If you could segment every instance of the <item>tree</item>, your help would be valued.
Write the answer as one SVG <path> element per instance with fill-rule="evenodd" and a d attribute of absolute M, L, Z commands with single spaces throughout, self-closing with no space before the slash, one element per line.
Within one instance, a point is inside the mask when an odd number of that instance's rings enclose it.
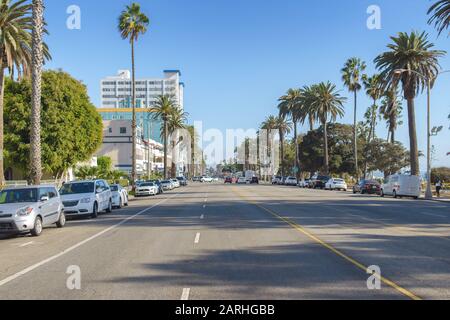
<path fill-rule="evenodd" d="M 362 87 L 361 82 L 366 77 L 363 73 L 366 68 L 366 63 L 358 58 L 354 57 L 349 59 L 348 59 L 341 71 L 344 84 L 350 92 L 353 92 L 354 96 L 354 153 L 355 175 L 359 176 L 358 160 L 357 131 L 357 92 L 361 90 Z"/>
<path fill-rule="evenodd" d="M 439 181 L 439 180 L 447 183 L 450 182 L 450 168 L 448 167 L 439 167 L 437 168 L 433 168 L 431 174 L 432 183 L 435 183 Z"/>
<path fill-rule="evenodd" d="M 312 101 L 314 101 L 315 97 L 315 93 L 313 89 L 313 86 L 305 86 L 301 89 L 300 102 L 301 108 L 299 116 L 300 120 L 300 121 L 303 125 L 308 119 L 309 125 L 309 130 L 312 131 L 314 130 L 314 125 L 317 121 L 316 116 L 313 110 L 309 110 L 311 109 Z"/>
<path fill-rule="evenodd" d="M 397 92 L 397 88 L 393 89 L 388 89 L 383 96 L 379 112 L 383 118 L 387 123 L 388 132 L 388 136 L 387 140 L 394 144 L 395 140 L 395 134 L 398 127 L 404 123 L 401 120 L 401 114 L 403 109 L 401 100 L 397 98 L 398 94 Z"/>
<path fill-rule="evenodd" d="M 276 129 L 277 129 L 279 133 L 280 143 L 281 169 L 281 175 L 284 176 L 285 174 L 284 160 L 285 152 L 285 135 L 290 133 L 292 126 L 291 122 L 288 121 L 285 117 L 281 116 L 280 116 L 276 118 Z"/>
<path fill-rule="evenodd" d="M 130 43 L 131 47 L 132 73 L 132 170 L 131 177 L 133 185 L 135 184 L 137 172 L 136 171 L 136 100 L 135 75 L 135 44 L 138 40 L 139 36 L 146 33 L 149 23 L 149 18 L 141 12 L 140 5 L 134 2 L 131 6 L 126 6 L 119 17 L 118 28 L 121 35 L 122 39 L 128 39 Z"/>
<path fill-rule="evenodd" d="M 168 95 L 162 95 L 157 98 L 155 105 L 148 110 L 153 113 L 153 120 L 162 120 L 163 124 L 161 135 L 163 141 L 164 149 L 164 178 L 167 179 L 168 177 L 167 163 L 168 147 L 169 125 L 170 118 L 174 111 L 177 107 L 172 97 Z"/>
<path fill-rule="evenodd" d="M 299 169 L 300 167 L 299 161 L 298 138 L 298 129 L 297 124 L 304 119 L 304 112 L 302 103 L 301 98 L 301 89 L 289 89 L 286 95 L 283 96 L 279 99 L 280 103 L 278 107 L 279 111 L 281 117 L 288 117 L 292 120 L 293 124 L 294 134 L 295 158 L 294 162 L 296 167 Z M 298 178 L 298 172 L 297 175 Z"/>
<path fill-rule="evenodd" d="M 172 112 L 169 116 L 167 125 L 168 131 L 168 135 L 173 144 L 172 146 L 172 160 L 176 159 L 175 158 L 175 145 L 181 142 L 180 140 L 176 141 L 174 140 L 178 138 L 178 136 L 174 137 L 174 135 L 177 135 L 177 130 L 186 128 L 186 123 L 188 114 L 179 108 L 175 107 Z M 172 177 L 175 177 L 176 174 L 175 163 L 176 162 L 172 161 Z"/>
<path fill-rule="evenodd" d="M 4 165 L 3 161 L 4 135 L 3 127 L 4 123 L 3 114 L 4 100 L 5 70 L 7 69 L 13 79 L 16 71 L 18 79 L 25 77 L 29 77 L 31 70 L 31 66 L 32 38 L 31 31 L 33 27 L 31 16 L 32 6 L 23 0 L 13 3 L 9 0 L 0 0 L 0 186 L 4 184 Z M 50 59 L 47 46 L 44 43 L 44 56 L 48 59 Z"/>
<path fill-rule="evenodd" d="M 365 156 L 366 162 L 370 171 L 376 171 L 378 170 L 384 173 L 385 177 L 397 173 L 402 169 L 408 167 L 409 163 L 408 158 L 409 158 L 409 154 L 402 144 L 398 142 L 391 143 L 381 139 L 375 139 L 368 143 L 365 149 Z"/>
<path fill-rule="evenodd" d="M 268 117 L 267 117 L 263 123 L 261 125 L 261 129 L 265 130 L 266 136 L 267 150 L 266 155 L 269 160 L 272 157 L 271 150 L 272 131 L 277 130 L 277 117 L 276 117 L 272 115 Z M 269 179 L 269 177 L 266 178 Z"/>
<path fill-rule="evenodd" d="M 435 79 L 440 69 L 438 58 L 445 55 L 445 51 L 433 50 L 434 45 L 428 41 L 428 36 L 424 31 L 423 33 L 413 32 L 409 34 L 402 32 L 395 37 L 391 37 L 392 43 L 387 46 L 389 50 L 379 55 L 374 61 L 377 67 L 381 72 L 381 76 L 385 81 L 387 87 L 395 87 L 395 84 L 400 80 L 402 84 L 402 88 L 404 97 L 407 101 L 410 144 L 410 155 L 411 175 L 419 175 L 419 153 L 417 139 L 415 116 L 415 96 L 428 86 L 427 79 Z M 399 77 L 398 70 L 406 70 Z"/>
<path fill-rule="evenodd" d="M 433 23 L 440 35 L 443 31 L 449 28 L 450 22 L 450 0 L 440 0 L 435 3 L 429 8 L 428 13 L 431 16 L 428 22 L 431 26 Z"/>
<path fill-rule="evenodd" d="M 325 83 L 323 82 L 314 86 L 313 89 L 315 92 L 315 100 L 312 101 L 311 108 L 321 123 L 323 128 L 324 150 L 324 168 L 325 174 L 329 174 L 329 160 L 327 124 L 330 119 L 334 123 L 338 117 L 341 117 L 345 114 L 343 105 L 347 99 L 347 98 L 341 96 L 337 91 L 335 85 L 329 82 Z"/>
<path fill-rule="evenodd" d="M 102 120 L 94 105 L 90 102 L 86 87 L 68 74 L 61 71 L 45 71 L 43 75 L 42 88 L 42 164 L 46 172 L 55 176 L 60 176 L 68 169 L 91 158 L 101 145 L 103 132 Z M 24 178 L 31 180 L 29 173 L 30 165 L 30 118 L 32 98 L 31 82 L 26 78 L 17 83 L 8 78 L 6 82 L 5 101 L 5 156 L 6 164 L 24 172 Z"/>

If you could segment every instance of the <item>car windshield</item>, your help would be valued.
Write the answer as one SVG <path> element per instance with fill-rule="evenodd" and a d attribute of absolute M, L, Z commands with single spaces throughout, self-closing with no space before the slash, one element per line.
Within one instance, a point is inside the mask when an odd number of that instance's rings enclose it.
<path fill-rule="evenodd" d="M 345 181 L 342 179 L 334 179 L 334 182 L 338 182 L 342 183 Z"/>
<path fill-rule="evenodd" d="M 22 203 L 33 202 L 37 202 L 38 197 L 37 194 L 37 189 L 17 189 L 13 190 L 5 190 L 0 192 L 0 204 Z"/>
<path fill-rule="evenodd" d="M 377 185 L 380 184 L 376 181 L 372 180 L 367 180 L 363 183 L 366 184 L 373 184 Z"/>
<path fill-rule="evenodd" d="M 144 183 L 139 186 L 141 187 L 152 187 L 156 185 L 153 183 Z"/>
<path fill-rule="evenodd" d="M 61 196 L 62 195 L 79 194 L 89 193 L 93 193 L 95 189 L 94 186 L 94 182 L 86 182 L 84 183 L 74 183 L 64 184 L 60 191 Z"/>
<path fill-rule="evenodd" d="M 184 180 L 184 177 L 177 177 L 177 180 L 182 181 Z"/>
<path fill-rule="evenodd" d="M 164 180 L 166 181 L 162 181 L 162 183 L 166 184 L 170 184 L 171 182 L 172 181 Z"/>
<path fill-rule="evenodd" d="M 119 191 L 119 187 L 117 185 L 113 185 L 109 188 L 111 188 L 111 191 L 115 192 Z"/>

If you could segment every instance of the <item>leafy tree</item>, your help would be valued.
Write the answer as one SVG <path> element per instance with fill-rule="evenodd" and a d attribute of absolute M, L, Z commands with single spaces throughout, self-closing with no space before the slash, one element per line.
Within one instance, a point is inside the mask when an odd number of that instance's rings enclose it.
<path fill-rule="evenodd" d="M 432 183 L 435 183 L 439 181 L 440 180 L 445 182 L 448 183 L 450 182 L 450 168 L 448 167 L 440 167 L 438 168 L 433 168 L 431 173 L 431 177 Z"/>
<path fill-rule="evenodd" d="M 98 157 L 97 162 L 97 166 L 101 172 L 108 172 L 112 170 L 112 160 L 111 158 L 106 156 L 101 156 L 103 157 Z"/>
<path fill-rule="evenodd" d="M 402 106 L 402 101 L 398 97 L 397 88 L 393 89 L 386 91 L 382 99 L 381 106 L 379 111 L 384 120 L 386 121 L 388 130 L 388 139 L 386 139 L 392 143 L 396 142 L 395 141 L 395 134 L 398 127 L 404 123 L 401 119 L 401 114 L 403 109 Z"/>
<path fill-rule="evenodd" d="M 290 133 L 292 128 L 292 123 L 285 118 L 286 117 L 280 116 L 276 118 L 276 128 L 279 132 L 280 142 L 281 170 L 281 175 L 285 175 L 284 165 L 285 149 L 284 151 L 285 143 L 285 135 Z"/>
<path fill-rule="evenodd" d="M 430 25 L 434 24 L 440 35 L 444 30 L 449 29 L 450 23 L 450 0 L 439 0 L 432 5 L 428 11 L 428 14 L 432 14 L 428 22 Z"/>
<path fill-rule="evenodd" d="M 128 39 L 130 43 L 131 47 L 132 73 L 132 170 L 131 177 L 134 186 L 136 179 L 136 103 L 135 62 L 135 44 L 138 40 L 139 36 L 146 33 L 150 20 L 145 14 L 141 12 L 140 6 L 137 2 L 125 7 L 124 9 L 119 17 L 118 25 L 118 29 L 121 35 L 122 39 Z"/>
<path fill-rule="evenodd" d="M 59 71 L 47 71 L 43 73 L 42 94 L 42 154 L 43 166 L 46 171 L 57 176 L 62 174 L 66 170 L 80 162 L 88 160 L 97 150 L 100 146 L 102 141 L 102 119 L 90 101 L 85 86 L 65 72 Z M 5 105 L 5 154 L 7 165 L 20 169 L 24 172 L 29 172 L 30 144 L 30 120 L 32 93 L 30 80 L 25 79 L 17 83 L 8 78 L 6 82 Z M 33 177 L 27 176 L 28 180 Z"/>
<path fill-rule="evenodd" d="M 385 80 L 387 88 L 390 86 L 395 88 L 398 81 L 401 80 L 404 97 L 407 101 L 410 144 L 410 155 L 411 175 L 419 175 L 419 154 L 417 138 L 415 112 L 415 97 L 428 86 L 427 79 L 435 79 L 440 69 L 438 59 L 445 55 L 446 51 L 433 50 L 434 44 L 428 41 L 428 36 L 425 32 L 421 33 L 416 32 L 408 33 L 401 32 L 395 37 L 391 37 L 393 43 L 388 45 L 389 50 L 376 57 L 374 61 L 381 73 L 381 77 Z M 405 71 L 398 75 L 399 70 Z"/>
<path fill-rule="evenodd" d="M 392 143 L 382 139 L 375 139 L 368 143 L 365 149 L 365 158 L 368 165 L 368 169 L 371 171 L 382 171 L 386 177 L 400 171 L 400 170 L 409 166 L 409 153 L 400 142 L 396 142 Z"/>

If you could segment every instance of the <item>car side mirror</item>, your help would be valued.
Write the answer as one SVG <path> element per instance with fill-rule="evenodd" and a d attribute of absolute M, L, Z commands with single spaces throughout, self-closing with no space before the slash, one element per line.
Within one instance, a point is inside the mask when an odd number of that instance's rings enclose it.
<path fill-rule="evenodd" d="M 46 202 L 50 200 L 49 196 L 42 196 L 40 200 L 42 202 Z"/>

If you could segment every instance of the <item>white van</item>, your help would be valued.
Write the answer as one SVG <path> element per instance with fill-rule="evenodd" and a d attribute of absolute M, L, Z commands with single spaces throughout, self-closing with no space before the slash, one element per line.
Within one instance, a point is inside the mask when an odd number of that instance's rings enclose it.
<path fill-rule="evenodd" d="M 420 177 L 416 176 L 406 175 L 392 175 L 387 178 L 382 186 L 381 191 L 381 196 L 390 195 L 395 198 L 400 197 L 412 197 L 417 200 L 421 194 L 421 182 Z"/>

